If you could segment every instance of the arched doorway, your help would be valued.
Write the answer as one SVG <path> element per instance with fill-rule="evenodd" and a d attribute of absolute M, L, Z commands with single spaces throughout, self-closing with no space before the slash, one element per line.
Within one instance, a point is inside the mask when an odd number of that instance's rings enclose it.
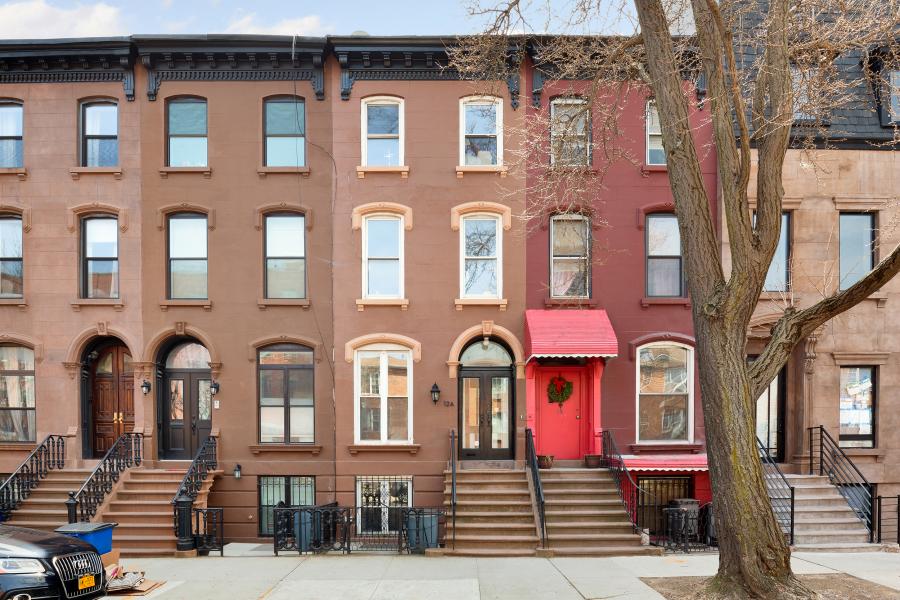
<path fill-rule="evenodd" d="M 116 338 L 103 337 L 86 346 L 82 361 L 82 429 L 85 433 L 83 448 L 85 458 L 101 458 L 122 434 L 132 431 L 134 427 L 134 376 L 131 353 L 125 344 Z"/>
<path fill-rule="evenodd" d="M 213 387 L 208 349 L 195 340 L 188 338 L 174 341 L 165 347 L 158 362 L 157 377 L 158 423 L 160 434 L 159 454 L 161 459 L 178 460 L 189 460 L 193 458 L 197 450 L 210 434 Z"/>
<path fill-rule="evenodd" d="M 508 460 L 514 458 L 515 373 L 512 354 L 503 344 L 488 338 L 469 343 L 460 354 L 460 367 L 458 373 L 459 423 L 460 439 L 459 455 L 461 459 L 478 460 Z"/>

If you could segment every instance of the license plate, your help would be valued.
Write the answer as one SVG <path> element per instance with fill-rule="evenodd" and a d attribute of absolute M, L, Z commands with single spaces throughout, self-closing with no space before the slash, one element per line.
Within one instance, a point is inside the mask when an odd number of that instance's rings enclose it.
<path fill-rule="evenodd" d="M 82 590 L 96 586 L 95 585 L 95 576 L 91 574 L 87 574 L 82 576 L 78 578 L 78 591 Z"/>

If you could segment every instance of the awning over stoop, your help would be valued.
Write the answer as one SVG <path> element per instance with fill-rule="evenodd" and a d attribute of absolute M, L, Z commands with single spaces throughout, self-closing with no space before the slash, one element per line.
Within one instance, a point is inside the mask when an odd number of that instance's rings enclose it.
<path fill-rule="evenodd" d="M 526 352 L 529 358 L 560 357 L 572 357 L 587 358 L 596 357 L 611 358 L 617 356 L 618 348 L 617 338 L 605 310 L 600 309 L 586 310 L 533 310 L 526 310 Z"/>
<path fill-rule="evenodd" d="M 626 467 L 632 471 L 696 472 L 701 471 L 708 471 L 707 454 L 654 454 L 629 457 L 624 457 Z"/>

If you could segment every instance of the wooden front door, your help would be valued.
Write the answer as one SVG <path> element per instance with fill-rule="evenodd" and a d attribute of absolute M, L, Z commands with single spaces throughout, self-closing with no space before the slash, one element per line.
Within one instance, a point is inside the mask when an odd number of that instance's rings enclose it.
<path fill-rule="evenodd" d="M 212 401 L 211 386 L 211 374 L 209 370 L 167 370 L 164 379 L 164 391 L 166 402 L 163 408 L 163 446 L 162 459 L 189 460 L 193 458 L 197 450 L 210 434 Z"/>
<path fill-rule="evenodd" d="M 133 395 L 134 381 L 131 357 L 126 346 L 117 344 L 102 349 L 90 368 L 92 417 L 92 451 L 95 458 L 102 457 L 122 434 L 132 431 L 134 427 L 134 399 Z"/>
<path fill-rule="evenodd" d="M 538 369 L 535 405 L 536 409 L 536 450 L 543 455 L 552 455 L 556 459 L 569 460 L 582 458 L 589 451 L 590 414 L 588 389 L 586 383 L 586 367 L 547 367 Z M 572 384 L 571 395 L 561 404 L 550 401 L 548 387 L 557 376 Z"/>
<path fill-rule="evenodd" d="M 459 455 L 461 459 L 507 460 L 514 458 L 514 380 L 510 369 L 472 369 L 462 368 L 459 377 L 460 442 Z"/>

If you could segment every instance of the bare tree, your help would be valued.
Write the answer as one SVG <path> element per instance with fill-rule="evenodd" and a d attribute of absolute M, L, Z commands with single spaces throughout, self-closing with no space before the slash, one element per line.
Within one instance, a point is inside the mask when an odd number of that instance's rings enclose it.
<path fill-rule="evenodd" d="M 657 106 L 670 183 L 679 224 L 699 358 L 701 390 L 720 550 L 719 572 L 703 590 L 704 597 L 815 598 L 791 573 L 789 549 L 773 514 L 756 448 L 753 404 L 786 363 L 793 348 L 822 324 L 859 303 L 900 272 L 900 247 L 881 254 L 886 257 L 855 284 L 802 309 L 786 301 L 763 352 L 749 365 L 746 358 L 747 331 L 780 236 L 783 193 L 782 171 L 788 147 L 826 147 L 842 133 L 829 125 L 828 114 L 859 101 L 859 90 L 884 90 L 883 74 L 868 68 L 875 59 L 896 65 L 900 25 L 900 0 L 632 0 L 617 6 L 608 0 L 575 0 L 533 4 L 519 0 L 486 1 L 471 12 L 489 22 L 483 34 L 464 39 L 453 53 L 452 66 L 476 80 L 504 79 L 502 70 L 516 68 L 509 54 L 526 45 L 537 48 L 536 66 L 548 80 L 590 82 L 585 110 L 602 131 L 590 141 L 591 151 L 602 153 L 600 174 L 571 168 L 568 160 L 548 161 L 542 157 L 555 149 L 545 139 L 577 141 L 580 120 L 569 111 L 564 120 L 542 114 L 527 121 L 517 157 L 528 168 L 544 164 L 539 177 L 529 179 L 527 219 L 552 211 L 587 211 L 602 179 L 604 164 L 633 159 L 616 147 L 616 117 L 631 91 L 649 88 Z M 693 80 L 702 80 L 715 147 L 700 147 L 689 119 L 691 102 L 697 102 Z M 716 152 L 721 197 L 710 198 L 703 183 L 700 160 L 706 152 Z M 723 212 L 731 253 L 731 273 L 724 270 L 712 207 L 717 201 Z M 839 64 L 849 56 L 865 65 L 858 77 L 849 77 Z M 751 212 L 747 186 L 755 171 L 755 218 Z M 533 35 L 528 32 L 550 30 L 573 35 Z M 896 149 L 900 138 L 895 130 L 890 146 Z M 617 34 L 600 36 L 606 26 Z"/>

